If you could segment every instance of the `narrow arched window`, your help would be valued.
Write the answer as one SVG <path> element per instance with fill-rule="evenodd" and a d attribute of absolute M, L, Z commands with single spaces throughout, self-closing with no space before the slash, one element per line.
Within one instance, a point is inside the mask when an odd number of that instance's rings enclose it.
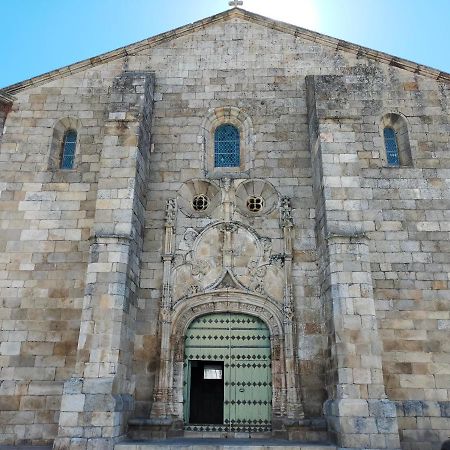
<path fill-rule="evenodd" d="M 61 159 L 61 166 L 60 164 L 61 169 L 71 169 L 74 167 L 74 163 L 76 147 L 77 136 L 77 132 L 73 130 L 70 130 L 65 133 L 64 137 L 63 144 Z"/>
<path fill-rule="evenodd" d="M 215 130 L 214 149 L 214 163 L 215 167 L 240 167 L 240 134 L 238 129 L 234 126 L 230 124 L 225 124 L 220 126 Z"/>
<path fill-rule="evenodd" d="M 388 165 L 393 166 L 399 166 L 399 152 L 396 132 L 393 128 L 389 127 L 384 127 L 384 139 L 386 152 L 386 156 Z"/>

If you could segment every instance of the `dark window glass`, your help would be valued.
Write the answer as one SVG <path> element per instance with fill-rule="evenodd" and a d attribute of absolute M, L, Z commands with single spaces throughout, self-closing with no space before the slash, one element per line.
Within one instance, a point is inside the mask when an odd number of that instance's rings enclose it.
<path fill-rule="evenodd" d="M 384 130 L 384 138 L 386 151 L 387 161 L 389 165 L 394 166 L 399 166 L 399 154 L 396 134 L 395 130 L 387 126 Z"/>
<path fill-rule="evenodd" d="M 69 130 L 65 135 L 63 145 L 61 161 L 61 169 L 71 169 L 74 167 L 74 163 L 76 146 L 77 134 L 75 130 Z"/>
<path fill-rule="evenodd" d="M 239 131 L 234 125 L 226 124 L 218 127 L 215 132 L 215 141 L 214 145 L 215 153 L 215 167 L 240 167 L 240 138 Z"/>

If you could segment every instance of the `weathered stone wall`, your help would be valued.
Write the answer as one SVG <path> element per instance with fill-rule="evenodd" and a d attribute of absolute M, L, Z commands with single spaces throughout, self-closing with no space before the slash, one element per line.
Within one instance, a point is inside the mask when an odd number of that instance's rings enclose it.
<path fill-rule="evenodd" d="M 329 346 L 326 383 L 329 396 L 324 408 L 330 431 L 335 436 L 339 446 L 347 448 L 380 448 L 399 449 L 398 429 L 394 404 L 386 399 L 382 369 L 381 348 L 377 327 L 370 267 L 370 255 L 366 235 L 366 225 L 361 218 L 366 207 L 366 194 L 361 186 L 360 169 L 357 152 L 363 144 L 354 140 L 354 128 L 361 118 L 344 105 L 351 93 L 342 82 L 343 76 L 307 77 L 309 124 L 312 160 L 315 173 L 321 175 L 314 178 L 317 219 L 317 241 L 319 245 L 319 258 L 321 292 Z M 340 99 L 340 109 L 329 108 Z"/>
<path fill-rule="evenodd" d="M 449 134 L 448 87 L 432 80 L 291 34 L 235 18 L 206 26 L 192 34 L 179 36 L 125 58 L 15 93 L 17 98 L 6 120 L 6 129 L 0 149 L 0 297 L 2 301 L 0 361 L 0 417 L 2 442 L 48 442 L 56 437 L 63 384 L 74 371 L 94 215 L 99 224 L 121 223 L 119 216 L 111 217 L 124 187 L 103 199 L 97 189 L 108 128 L 106 122 L 113 102 L 126 104 L 131 99 L 110 91 L 115 77 L 125 69 L 131 72 L 155 71 L 155 84 L 149 180 L 133 199 L 141 199 L 131 207 L 146 217 L 139 290 L 135 302 L 134 347 L 130 383 L 124 391 L 134 391 L 135 416 L 149 416 L 158 364 L 158 316 L 162 293 L 164 213 L 167 198 L 174 198 L 183 181 L 204 176 L 203 126 L 211 108 L 238 107 L 252 120 L 252 163 L 245 176 L 266 179 L 282 194 L 291 198 L 294 223 L 293 280 L 297 322 L 299 367 L 305 417 L 320 416 L 326 397 L 334 398 L 338 377 L 329 377 L 339 354 L 330 355 L 331 296 L 321 291 L 323 262 L 331 259 L 319 230 L 325 224 L 348 229 L 358 222 L 369 240 L 354 244 L 359 250 L 365 276 L 369 276 L 378 323 L 378 334 L 384 343 L 383 360 L 355 373 L 340 384 L 357 385 L 363 399 L 365 386 L 382 383 L 377 371 L 382 365 L 387 396 L 397 403 L 398 424 L 405 449 L 434 449 L 448 431 L 449 370 L 448 366 L 449 280 L 449 166 Z M 314 114 L 330 118 L 330 131 L 319 137 L 332 151 L 327 160 L 311 163 L 305 76 L 326 74 L 342 76 L 333 84 L 324 82 L 321 100 L 324 110 Z M 414 168 L 384 168 L 381 117 L 388 112 L 403 113 L 408 123 Z M 73 117 L 81 123 L 75 171 L 48 170 L 54 123 L 66 117 Z M 370 411 L 360 404 L 369 420 L 388 410 L 372 404 Z M 256 222 L 252 225 L 263 234 L 275 232 L 269 225 Z M 108 162 L 120 173 L 120 153 Z M 369 281 L 343 276 L 344 285 Z M 349 245 L 341 242 L 334 245 L 335 256 Z M 326 182 L 322 181 L 324 163 L 329 165 Z M 334 261 L 350 265 L 344 272 L 353 276 L 350 261 Z M 364 312 L 373 325 L 374 310 Z M 354 354 L 361 355 L 366 351 L 363 344 Z M 370 349 L 377 356 L 382 349 Z M 355 120 L 339 121 L 344 116 Z M 355 293 L 352 301 L 361 302 Z"/>
<path fill-rule="evenodd" d="M 322 164 L 331 163 L 335 166 L 322 177 L 322 191 L 331 198 L 322 211 L 325 222 L 346 232 L 364 232 L 368 238 L 373 285 L 379 332 L 384 345 L 383 362 L 387 397 L 396 402 L 402 447 L 408 449 L 438 449 L 449 432 L 448 407 L 448 348 L 446 341 L 450 295 L 447 282 L 450 257 L 448 245 L 449 236 L 447 223 L 449 186 L 447 181 L 449 163 L 448 136 L 440 132 L 448 128 L 448 88 L 418 77 L 411 81 L 402 80 L 397 73 L 390 73 L 389 79 L 378 70 L 364 71 L 358 70 L 353 77 L 317 77 L 316 90 L 318 115 L 324 117 L 316 132 L 323 148 L 341 147 L 333 159 L 322 160 Z M 408 124 L 413 167 L 386 167 L 380 118 L 389 111 L 405 114 Z M 351 160 L 359 164 L 358 172 L 351 172 L 347 166 Z M 351 181 L 349 174 L 359 175 Z M 421 107 L 428 103 L 436 106 Z M 319 220 L 319 230 L 324 225 Z"/>
<path fill-rule="evenodd" d="M 16 94 L 17 98 L 8 116 L 0 151 L 0 292 L 1 305 L 0 334 L 0 439 L 2 443 L 25 442 L 39 443 L 50 442 L 56 437 L 63 384 L 74 371 L 91 231 L 93 223 L 105 113 L 109 101 L 108 90 L 116 69 L 112 66 L 105 72 L 95 70 L 59 80 Z M 79 122 L 77 154 L 74 171 L 48 170 L 54 124 L 67 117 L 75 117 Z"/>
<path fill-rule="evenodd" d="M 450 435 L 450 371 L 449 358 L 450 346 L 448 342 L 450 305 L 449 271 L 450 267 L 450 230 L 449 226 L 450 194 L 449 174 L 450 164 L 449 142 L 450 112 L 450 88 L 419 77 L 406 81 L 391 69 L 388 86 L 381 82 L 372 96 L 374 100 L 355 139 L 364 141 L 364 151 L 358 154 L 363 166 L 364 186 L 372 191 L 367 203 L 375 226 L 368 234 L 371 245 L 371 262 L 379 327 L 383 342 L 384 373 L 388 397 L 397 402 L 402 441 L 405 449 L 434 449 Z M 403 114 L 408 124 L 413 164 L 411 168 L 386 168 L 378 154 L 381 141 L 380 133 L 376 128 L 378 117 L 389 110 Z M 363 79 L 356 87 L 360 92 L 367 81 Z M 358 95 L 357 100 L 362 101 L 365 95 Z"/>
<path fill-rule="evenodd" d="M 64 387 L 58 433 L 54 448 L 63 450 L 69 448 L 92 450 L 99 448 L 112 448 L 115 442 L 124 438 L 129 414 L 134 408 L 134 378 L 130 367 L 133 354 L 137 294 L 144 221 L 145 187 L 149 171 L 148 158 L 150 147 L 150 134 L 154 79 L 152 73 L 133 73 L 125 72 L 115 78 L 111 90 L 100 165 L 95 213 L 79 334 L 76 366 L 73 376 L 66 381 Z"/>

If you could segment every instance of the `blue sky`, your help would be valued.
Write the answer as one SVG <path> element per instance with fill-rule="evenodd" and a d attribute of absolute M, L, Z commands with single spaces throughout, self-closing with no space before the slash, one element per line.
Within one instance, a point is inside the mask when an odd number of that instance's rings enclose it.
<path fill-rule="evenodd" d="M 0 88 L 60 67 L 94 56 L 228 9 L 228 0 L 0 0 L 0 14 L 2 18 L 2 31 L 0 41 Z M 277 19 L 404 58 L 445 71 L 450 73 L 450 0 L 245 0 L 243 8 Z"/>

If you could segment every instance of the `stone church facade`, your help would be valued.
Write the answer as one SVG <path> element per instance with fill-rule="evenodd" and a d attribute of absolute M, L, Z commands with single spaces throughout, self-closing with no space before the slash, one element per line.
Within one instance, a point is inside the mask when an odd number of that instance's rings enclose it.
<path fill-rule="evenodd" d="M 330 442 L 343 449 L 437 450 L 450 433 L 450 74 L 233 8 L 210 18 L 0 90 L 0 336 L 0 444 L 53 443 L 56 449 L 111 449 L 127 436 L 136 439 L 184 435 L 272 437 Z M 218 417 L 205 416 L 205 401 L 213 404 Z"/>

